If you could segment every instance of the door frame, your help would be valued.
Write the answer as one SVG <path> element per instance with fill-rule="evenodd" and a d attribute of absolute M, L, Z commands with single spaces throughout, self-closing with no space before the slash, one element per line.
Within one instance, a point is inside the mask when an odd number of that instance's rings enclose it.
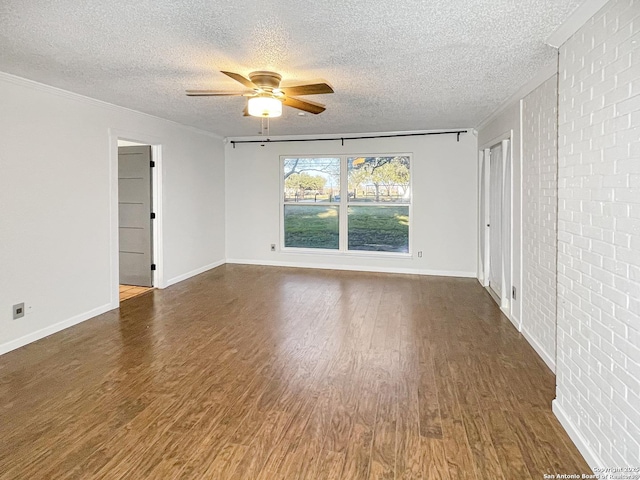
<path fill-rule="evenodd" d="M 118 308 L 120 304 L 119 295 L 119 252 L 118 177 L 118 140 L 124 140 L 151 146 L 151 157 L 155 165 L 151 172 L 152 190 L 151 206 L 155 216 L 152 226 L 152 253 L 156 269 L 153 273 L 153 287 L 161 289 L 167 287 L 164 277 L 163 230 L 162 191 L 162 145 L 159 138 L 145 133 L 113 129 L 109 129 L 108 135 L 109 141 L 110 226 L 110 303 L 112 308 Z"/>
<path fill-rule="evenodd" d="M 514 173 L 513 140 L 513 130 L 509 130 L 482 145 L 479 149 L 478 175 L 479 179 L 479 198 L 482 193 L 482 186 L 480 182 L 484 182 L 484 212 L 479 201 L 478 213 L 479 238 L 484 237 L 484 251 L 482 251 L 482 243 L 478 242 L 479 267 L 478 276 L 479 281 L 489 292 L 509 319 L 513 321 L 512 314 L 512 289 L 514 281 Z M 490 261 L 490 239 L 488 223 L 490 207 L 490 164 L 489 153 L 492 147 L 499 144 L 503 144 L 503 172 L 506 172 L 507 165 L 505 161 L 509 161 L 509 177 L 504 179 L 509 190 L 508 214 L 509 224 L 508 238 L 509 252 L 508 257 L 503 252 L 502 298 L 497 299 L 489 287 Z M 509 155 L 504 159 L 507 152 L 504 148 L 504 141 L 508 141 L 508 151 Z M 508 270 L 509 276 L 509 286 L 505 282 L 505 274 Z M 483 172 L 482 165 L 487 165 Z M 505 261 L 509 263 L 505 269 Z"/>

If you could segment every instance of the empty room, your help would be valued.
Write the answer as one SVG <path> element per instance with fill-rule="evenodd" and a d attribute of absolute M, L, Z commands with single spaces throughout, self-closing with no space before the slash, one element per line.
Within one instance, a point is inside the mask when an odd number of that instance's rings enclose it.
<path fill-rule="evenodd" d="M 473 479 L 640 479 L 640 1 L 620 0 L 285 2 L 134 2 L 130 0 L 33 2 L 2 0 L 0 14 L 0 479 Z"/>

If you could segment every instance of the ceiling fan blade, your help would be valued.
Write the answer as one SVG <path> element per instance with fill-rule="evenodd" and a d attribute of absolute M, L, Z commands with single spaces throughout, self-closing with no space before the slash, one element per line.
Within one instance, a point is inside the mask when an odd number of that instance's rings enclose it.
<path fill-rule="evenodd" d="M 332 87 L 326 83 L 322 82 L 323 83 L 306 84 L 302 85 L 284 86 L 279 89 L 287 95 L 307 95 L 322 94 L 326 94 L 335 93 Z"/>
<path fill-rule="evenodd" d="M 220 72 L 224 74 L 244 85 L 246 87 L 252 89 L 258 89 L 258 88 L 252 81 L 241 75 L 237 73 L 224 71 Z"/>
<path fill-rule="evenodd" d="M 281 100 L 285 105 L 301 110 L 314 114 L 319 114 L 326 110 L 326 107 L 322 104 L 305 100 L 301 100 L 293 97 L 286 97 Z"/>

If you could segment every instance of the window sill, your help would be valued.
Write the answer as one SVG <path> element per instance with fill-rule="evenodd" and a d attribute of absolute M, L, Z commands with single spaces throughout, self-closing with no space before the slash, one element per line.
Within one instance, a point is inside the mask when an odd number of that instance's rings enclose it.
<path fill-rule="evenodd" d="M 303 255 L 307 256 L 312 255 L 338 257 L 348 257 L 375 258 L 412 259 L 413 253 L 391 252 L 363 251 L 343 251 L 320 249 L 309 249 L 285 247 L 280 249 L 280 253 L 286 254 Z"/>

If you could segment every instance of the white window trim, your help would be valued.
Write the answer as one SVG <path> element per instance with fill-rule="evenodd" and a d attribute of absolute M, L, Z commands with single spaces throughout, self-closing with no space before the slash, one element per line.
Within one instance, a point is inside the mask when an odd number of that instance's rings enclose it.
<path fill-rule="evenodd" d="M 280 186 L 279 191 L 279 247 L 281 252 L 289 254 L 316 255 L 347 256 L 378 258 L 412 258 L 413 230 L 413 153 L 407 153 L 352 153 L 350 154 L 280 155 L 279 167 Z M 321 202 L 313 204 L 319 206 L 339 206 L 339 249 L 285 247 L 284 216 L 284 205 L 298 205 L 298 202 L 284 202 L 284 160 L 292 158 L 327 158 L 340 160 L 340 202 Z M 354 203 L 348 204 L 348 182 L 342 179 L 348 179 L 348 158 L 359 157 L 395 157 L 397 156 L 405 156 L 409 158 L 410 181 L 409 186 L 411 195 L 409 203 L 395 203 L 373 202 Z M 404 206 L 409 207 L 408 252 L 385 252 L 348 249 L 348 206 Z"/>

